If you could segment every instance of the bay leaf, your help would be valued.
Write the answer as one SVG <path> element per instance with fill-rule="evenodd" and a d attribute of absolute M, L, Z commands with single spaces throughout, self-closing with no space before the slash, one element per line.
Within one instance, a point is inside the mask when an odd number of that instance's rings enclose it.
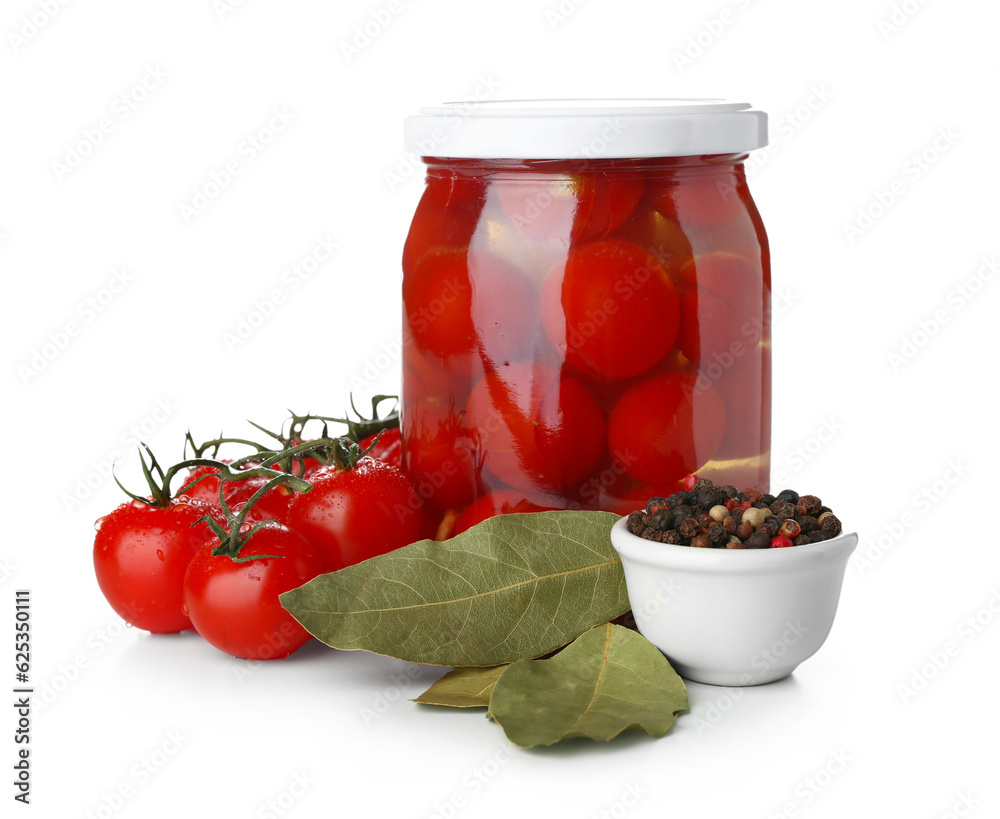
<path fill-rule="evenodd" d="M 685 685 L 661 652 L 640 634 L 623 627 L 607 623 L 585 633 L 553 657 L 542 660 L 521 660 L 510 665 L 498 680 L 491 695 L 488 716 L 498 723 L 513 743 L 524 748 L 553 744 L 567 738 L 586 737 L 601 741 L 609 740 L 626 730 L 640 730 L 654 737 L 663 737 L 673 725 L 679 712 L 688 710 L 688 699 Z"/>
<path fill-rule="evenodd" d="M 424 540 L 315 579 L 280 596 L 281 603 L 307 631 L 335 649 L 368 651 L 418 663 L 449 666 L 495 666 L 545 654 L 562 646 L 594 626 L 622 615 L 630 607 L 621 564 L 610 542 L 610 529 L 619 517 L 607 512 L 556 511 L 502 515 L 491 518 L 444 542 Z"/>
<path fill-rule="evenodd" d="M 420 703 L 456 707 L 488 707 L 491 694 L 497 680 L 508 666 L 502 665 L 490 667 L 460 667 L 449 672 L 439 679 L 426 691 L 412 701 Z"/>

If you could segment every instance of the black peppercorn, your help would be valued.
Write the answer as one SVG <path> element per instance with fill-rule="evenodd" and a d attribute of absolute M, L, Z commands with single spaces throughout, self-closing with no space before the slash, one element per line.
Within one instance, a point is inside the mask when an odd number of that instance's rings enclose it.
<path fill-rule="evenodd" d="M 643 512 L 636 510 L 629 514 L 626 525 L 628 530 L 634 534 L 638 534 L 638 530 L 643 526 L 643 520 L 644 516 Z"/>
<path fill-rule="evenodd" d="M 673 508 L 674 518 L 677 524 L 685 518 L 694 516 L 694 511 L 691 506 L 684 504 Z"/>
<path fill-rule="evenodd" d="M 801 515 L 794 518 L 799 525 L 803 533 L 807 533 L 812 532 L 819 528 L 819 524 L 816 518 L 811 516 L 801 516 Z"/>
<path fill-rule="evenodd" d="M 667 503 L 665 498 L 658 496 L 654 496 L 647 501 L 645 507 L 646 513 L 652 515 L 658 508 L 665 507 Z"/>
<path fill-rule="evenodd" d="M 831 513 L 825 513 L 820 521 L 820 531 L 827 533 L 830 537 L 834 537 L 840 534 L 842 530 L 842 525 L 838 518 Z"/>
<path fill-rule="evenodd" d="M 823 505 L 820 499 L 813 495 L 801 495 L 796 505 L 799 515 L 818 516 Z"/>
<path fill-rule="evenodd" d="M 677 529 L 682 536 L 686 538 L 692 538 L 701 533 L 702 525 L 700 521 L 693 517 L 686 517 L 678 524 Z"/>
<path fill-rule="evenodd" d="M 707 534 L 713 545 L 720 546 L 727 542 L 729 537 L 729 533 L 723 524 L 718 522 L 714 522 L 707 528 Z"/>
<path fill-rule="evenodd" d="M 671 529 L 674 524 L 674 513 L 669 509 L 665 507 L 660 507 L 650 515 L 650 525 L 654 528 L 660 531 L 665 531 Z"/>
<path fill-rule="evenodd" d="M 666 504 L 669 508 L 674 509 L 678 507 L 689 503 L 690 493 L 685 491 L 679 491 L 672 494 L 666 498 Z"/>
<path fill-rule="evenodd" d="M 752 487 L 739 492 L 733 485 L 715 486 L 710 479 L 696 479 L 690 490 L 649 498 L 644 507 L 629 514 L 626 523 L 628 530 L 638 536 L 657 543 L 691 546 L 696 548 L 757 549 L 770 548 L 774 538 L 781 538 L 778 544 L 806 545 L 834 538 L 843 532 L 841 521 L 814 495 L 801 495 L 790 489 L 781 490 L 776 496 Z"/>
<path fill-rule="evenodd" d="M 795 504 L 799 499 L 798 493 L 793 490 L 787 489 L 780 492 L 776 497 L 777 500 L 781 500 L 790 503 Z"/>
<path fill-rule="evenodd" d="M 709 487 L 705 487 L 695 491 L 696 501 L 699 506 L 710 508 L 718 504 L 724 499 L 720 493 Z"/>
<path fill-rule="evenodd" d="M 770 504 L 770 510 L 778 519 L 783 521 L 796 515 L 796 508 L 793 504 L 783 501 L 776 500 Z"/>

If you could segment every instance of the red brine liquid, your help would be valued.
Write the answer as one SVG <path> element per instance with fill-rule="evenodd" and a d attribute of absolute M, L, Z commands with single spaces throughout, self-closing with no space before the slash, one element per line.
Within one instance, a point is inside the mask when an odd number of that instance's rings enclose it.
<path fill-rule="evenodd" d="M 743 154 L 645 159 L 563 160 L 428 159 L 427 187 L 416 212 L 403 254 L 403 346 L 402 421 L 403 465 L 427 506 L 443 515 L 451 509 L 469 526 L 481 515 L 552 508 L 601 509 L 626 514 L 652 496 L 676 492 L 685 476 L 695 473 L 721 484 L 768 489 L 770 434 L 770 272 L 766 233 L 745 181 Z"/>

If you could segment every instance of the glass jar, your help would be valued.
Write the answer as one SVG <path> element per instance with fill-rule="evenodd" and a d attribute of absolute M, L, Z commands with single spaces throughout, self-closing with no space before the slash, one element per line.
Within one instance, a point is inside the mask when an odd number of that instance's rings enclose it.
<path fill-rule="evenodd" d="M 768 490 L 770 435 L 770 282 L 768 246 L 763 224 L 747 187 L 743 163 L 748 151 L 766 144 L 766 116 L 744 104 L 705 100 L 505 102 L 425 109 L 407 121 L 407 147 L 422 154 L 428 169 L 425 186 L 403 252 L 403 368 L 401 415 L 404 467 L 430 509 L 457 520 L 456 533 L 491 514 L 547 508 L 602 509 L 625 514 L 655 495 L 668 495 L 691 473 L 722 483 Z"/>

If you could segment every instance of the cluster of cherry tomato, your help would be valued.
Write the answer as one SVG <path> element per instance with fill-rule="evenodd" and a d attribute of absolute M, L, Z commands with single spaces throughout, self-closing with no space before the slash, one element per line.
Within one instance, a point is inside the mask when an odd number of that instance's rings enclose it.
<path fill-rule="evenodd" d="M 766 479 L 770 379 L 767 316 L 769 280 L 766 238 L 736 157 L 560 162 L 429 160 L 428 180 L 403 253 L 404 465 L 427 503 L 441 510 L 465 508 L 473 503 L 610 509 L 624 514 L 648 496 L 672 491 L 683 477 L 700 469 L 725 482 L 756 484 Z"/>
<path fill-rule="evenodd" d="M 192 628 L 211 644 L 232 655 L 248 659 L 279 659 L 297 650 L 310 636 L 280 605 L 277 596 L 316 577 L 411 543 L 429 534 L 422 504 L 400 468 L 400 437 L 396 415 L 378 419 L 376 397 L 372 421 L 349 422 L 352 437 L 305 439 L 302 428 L 310 416 L 292 417 L 290 434 L 275 436 L 283 446 L 280 452 L 247 440 L 221 439 L 195 448 L 195 457 L 163 470 L 147 447 L 141 463 L 149 484 L 149 495 L 135 496 L 96 522 L 94 561 L 98 584 L 113 609 L 131 625 L 155 633 L 174 633 Z M 204 457 L 206 450 L 237 444 L 250 445 L 255 452 L 235 461 Z M 382 429 L 365 435 L 374 426 Z"/>

